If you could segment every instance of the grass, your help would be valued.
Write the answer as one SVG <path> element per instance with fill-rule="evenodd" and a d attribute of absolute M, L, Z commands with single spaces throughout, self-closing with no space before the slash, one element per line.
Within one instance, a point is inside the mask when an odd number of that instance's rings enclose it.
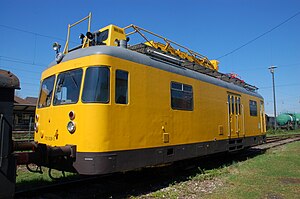
<path fill-rule="evenodd" d="M 225 167 L 221 168 L 208 170 L 204 170 L 200 168 L 198 168 L 201 173 L 200 173 L 193 177 L 190 177 L 190 180 L 198 180 L 196 181 L 210 180 L 214 179 L 214 178 L 219 176 L 223 174 L 229 173 L 228 169 L 226 168 L 228 167 Z"/>
<path fill-rule="evenodd" d="M 144 195 L 132 197 L 130 198 L 166 198 L 170 199 L 181 198 L 209 198 L 213 199 L 226 198 L 244 198 L 248 199 L 265 198 L 272 198 L 276 199 L 289 198 L 300 198 L 300 142 L 295 142 L 273 149 L 269 150 L 264 154 L 255 157 L 241 162 L 235 162 L 231 164 L 225 163 L 220 168 L 208 169 L 198 168 L 198 172 L 183 180 L 173 181 L 166 187 L 157 191 Z M 39 185 L 56 182 L 49 178 L 46 168 L 44 170 L 44 175 L 27 172 L 25 167 L 18 167 L 17 188 L 22 187 L 31 186 L 37 184 Z M 57 171 L 53 170 L 53 177 L 60 177 L 61 173 Z M 71 173 L 66 173 L 67 178 L 77 177 Z"/>
<path fill-rule="evenodd" d="M 269 137 L 274 136 L 287 135 L 300 134 L 300 129 L 292 130 L 286 131 L 288 130 L 279 129 L 278 130 L 274 131 L 276 130 L 268 130 L 267 132 L 267 136 Z"/>
<path fill-rule="evenodd" d="M 300 142 L 296 142 L 277 149 L 272 150 L 263 155 L 256 157 L 245 162 L 241 162 L 235 170 L 230 172 L 230 174 L 222 177 L 226 185 L 210 196 L 210 198 L 232 198 L 278 198 L 299 198 L 300 194 Z"/>
<path fill-rule="evenodd" d="M 18 166 L 17 170 L 16 185 L 17 188 L 29 187 L 37 185 L 44 185 L 54 183 L 56 180 L 50 178 L 48 174 L 48 169 L 46 168 L 42 168 L 42 174 L 38 173 L 33 173 L 28 171 L 25 165 L 22 166 Z M 65 174 L 66 178 L 61 178 L 63 177 L 62 172 L 58 171 L 53 169 L 51 173 L 53 177 L 58 179 L 60 178 L 64 180 L 66 180 L 72 178 L 76 176 L 77 175 L 73 173 L 65 172 Z M 33 169 L 33 165 L 29 168 Z"/>
<path fill-rule="evenodd" d="M 268 151 L 264 154 L 255 157 L 246 161 L 234 163 L 229 166 L 224 166 L 220 168 L 204 171 L 200 169 L 198 175 L 190 177 L 188 181 L 172 184 L 168 187 L 138 198 L 209 198 L 213 199 L 226 198 L 244 198 L 248 199 L 265 198 L 272 198 L 276 199 L 289 198 L 300 198 L 300 142 L 296 142 L 274 149 Z"/>

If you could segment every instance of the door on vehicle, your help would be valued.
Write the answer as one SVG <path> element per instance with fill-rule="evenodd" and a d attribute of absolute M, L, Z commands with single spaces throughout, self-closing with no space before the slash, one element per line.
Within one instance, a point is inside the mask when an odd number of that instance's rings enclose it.
<path fill-rule="evenodd" d="M 244 126 L 243 128 L 244 122 L 244 120 L 243 113 L 244 115 L 243 106 L 241 103 L 241 95 L 231 94 L 232 93 L 228 94 L 228 102 L 227 100 L 228 108 L 228 136 L 231 137 L 239 137 L 243 135 L 244 137 Z"/>
<path fill-rule="evenodd" d="M 264 108 L 264 102 L 262 101 L 260 101 L 260 130 L 262 134 L 265 133 L 266 129 L 265 115 Z"/>

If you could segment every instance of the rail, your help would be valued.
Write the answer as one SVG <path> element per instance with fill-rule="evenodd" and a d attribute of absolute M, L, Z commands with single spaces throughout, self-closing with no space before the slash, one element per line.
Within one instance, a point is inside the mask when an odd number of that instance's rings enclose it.
<path fill-rule="evenodd" d="M 200 54 L 184 46 L 173 41 L 162 36 L 145 29 L 135 25 L 132 24 L 125 27 L 124 26 L 124 31 L 128 30 L 133 29 L 132 31 L 127 33 L 126 36 L 132 35 L 136 33 L 137 33 L 143 38 L 147 41 L 147 45 L 149 45 L 153 47 L 153 48 L 157 48 L 157 45 L 159 45 L 159 43 L 156 43 L 150 40 L 146 37 L 144 33 L 150 34 L 151 35 L 164 41 L 165 43 L 166 44 L 162 44 L 166 50 L 168 49 L 172 49 L 173 52 L 177 51 L 175 54 L 180 56 L 180 54 L 185 53 L 178 50 L 173 49 L 171 46 L 171 44 L 175 45 L 175 46 L 185 50 L 188 54 L 189 57 L 190 55 L 193 59 L 195 61 L 199 60 L 201 62 L 207 67 L 211 69 L 216 69 L 216 66 L 213 64 L 211 62 L 207 57 Z"/>
<path fill-rule="evenodd" d="M 47 182 L 47 184 L 32 185 L 28 184 L 21 186 L 17 186 L 16 195 L 19 199 L 25 196 L 42 196 L 46 193 L 53 196 L 60 197 L 65 197 L 65 190 L 69 193 L 68 197 L 83 197 L 85 198 L 98 196 L 100 198 L 116 197 L 117 198 L 126 198 L 130 195 L 134 195 L 141 192 L 139 195 L 153 191 L 153 187 L 157 186 L 161 189 L 162 184 L 170 184 L 170 179 L 179 179 L 176 181 L 186 180 L 187 174 L 199 174 L 199 168 L 205 169 L 206 168 L 212 169 L 212 168 L 220 168 L 220 165 L 226 165 L 230 162 L 244 161 L 261 154 L 267 150 L 284 144 L 284 143 L 279 143 L 278 145 L 269 145 L 263 148 L 259 148 L 259 147 L 267 144 L 263 144 L 246 150 L 242 150 L 241 153 L 225 154 L 219 154 L 219 156 L 204 157 L 204 159 L 194 159 L 186 160 L 164 167 L 157 167 L 149 168 L 132 172 L 118 173 L 101 176 L 73 176 L 54 181 Z M 89 187 L 88 191 L 81 187 Z M 295 138 L 294 141 L 298 141 Z M 165 175 L 161 175 L 162 172 Z M 291 141 L 285 143 L 290 143 Z"/>
<path fill-rule="evenodd" d="M 90 11 L 89 15 L 78 21 L 72 24 L 68 24 L 68 27 L 67 38 L 63 53 L 66 54 L 68 53 L 69 49 L 69 44 L 70 34 L 71 28 L 88 19 L 88 32 L 90 32 L 91 23 L 91 19 L 92 15 Z M 86 41 L 81 45 L 84 46 Z"/>

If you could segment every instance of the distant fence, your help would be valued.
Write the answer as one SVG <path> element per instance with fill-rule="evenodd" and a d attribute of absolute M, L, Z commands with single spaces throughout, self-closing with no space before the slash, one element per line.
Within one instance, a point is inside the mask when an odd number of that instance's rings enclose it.
<path fill-rule="evenodd" d="M 23 119 L 24 120 L 19 119 L 17 123 L 16 121 L 13 126 L 12 137 L 13 140 L 16 141 L 33 141 L 34 137 L 34 126 L 33 121 L 34 121 L 33 117 L 30 117 L 25 120 Z"/>
<path fill-rule="evenodd" d="M 12 139 L 15 141 L 33 141 L 34 139 L 34 131 L 13 131 L 12 134 Z"/>

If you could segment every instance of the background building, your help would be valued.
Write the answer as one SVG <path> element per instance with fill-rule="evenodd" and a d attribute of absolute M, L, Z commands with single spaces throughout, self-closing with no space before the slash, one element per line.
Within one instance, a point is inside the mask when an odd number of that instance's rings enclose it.
<path fill-rule="evenodd" d="M 36 109 L 37 98 L 33 97 L 27 97 L 23 99 L 17 96 L 14 97 L 13 119 L 13 137 L 15 140 L 26 139 L 31 139 L 33 138 L 34 126 L 35 108 Z"/>

